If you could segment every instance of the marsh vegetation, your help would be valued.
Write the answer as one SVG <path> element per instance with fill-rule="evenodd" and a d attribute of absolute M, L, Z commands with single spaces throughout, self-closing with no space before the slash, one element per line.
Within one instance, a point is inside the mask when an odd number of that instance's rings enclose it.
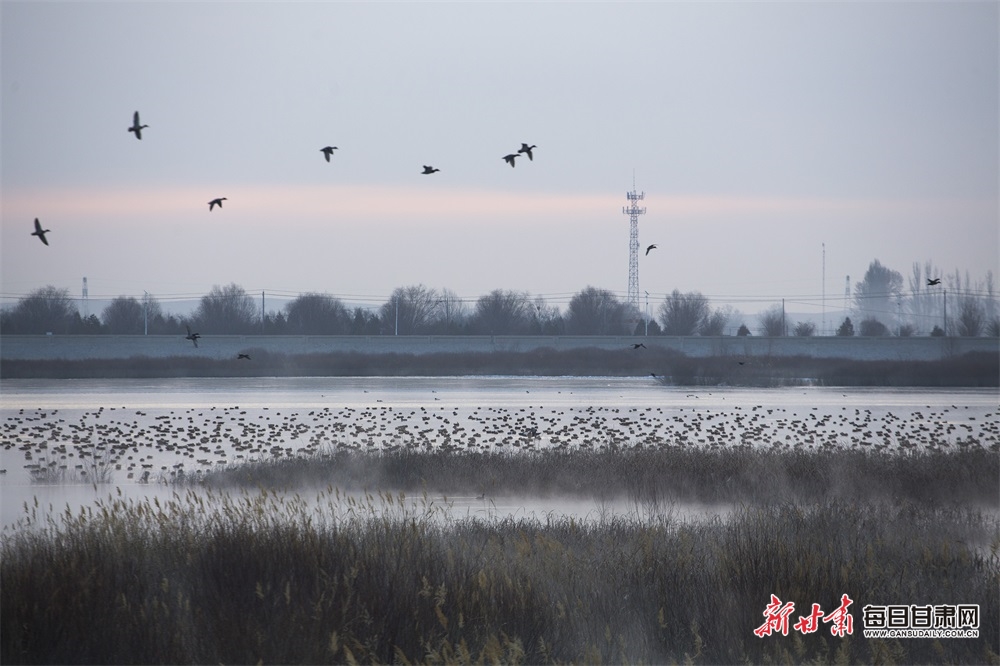
<path fill-rule="evenodd" d="M 43 517 L 29 504 L 18 526 L 4 533 L 0 566 L 0 658 L 5 663 L 560 663 L 781 662 L 854 663 L 996 663 L 1000 635 L 1000 538 L 996 489 L 1000 460 L 995 452 L 974 447 L 918 453 L 660 449 L 624 448 L 568 454 L 552 451 L 513 455 L 341 451 L 313 461 L 288 460 L 239 466 L 204 478 L 197 488 L 178 487 L 171 501 L 110 498 L 92 507 Z M 479 491 L 486 484 L 491 492 L 627 495 L 643 510 L 634 514 L 519 519 L 507 515 L 453 520 L 426 494 L 432 490 Z M 860 634 L 861 606 L 868 603 L 980 604 L 980 639 L 864 639 Z M 830 611 L 846 593 L 857 603 L 854 635 L 834 638 L 828 630 L 756 638 L 771 593 L 805 613 L 813 602 Z M 734 507 L 725 518 L 679 521 L 675 502 L 719 500 Z M 338 486 L 370 489 L 347 497 Z"/>

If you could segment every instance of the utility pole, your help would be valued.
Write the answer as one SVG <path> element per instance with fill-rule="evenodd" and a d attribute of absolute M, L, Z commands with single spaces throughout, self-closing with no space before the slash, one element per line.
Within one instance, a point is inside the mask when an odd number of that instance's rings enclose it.
<path fill-rule="evenodd" d="M 262 299 L 261 322 L 261 334 L 264 335 L 265 317 L 265 292 L 266 291 L 262 290 Z"/>
<path fill-rule="evenodd" d="M 645 336 L 649 337 L 648 336 L 649 307 L 649 292 L 645 290 L 645 315 L 644 319 L 645 325 Z"/>
<path fill-rule="evenodd" d="M 144 318 L 144 336 L 148 334 L 148 312 L 149 296 L 148 292 L 144 290 L 143 312 Z"/>

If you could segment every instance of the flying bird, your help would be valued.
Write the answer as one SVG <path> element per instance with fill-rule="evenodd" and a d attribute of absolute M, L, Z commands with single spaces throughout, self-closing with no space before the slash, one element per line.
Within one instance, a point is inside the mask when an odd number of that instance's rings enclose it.
<path fill-rule="evenodd" d="M 249 354 L 245 353 L 238 353 L 237 360 L 251 360 L 251 358 Z"/>
<path fill-rule="evenodd" d="M 222 202 L 228 198 L 224 197 L 219 197 L 221 198 L 216 198 L 208 202 L 208 204 L 210 207 L 210 213 L 217 204 L 221 209 L 223 206 Z"/>
<path fill-rule="evenodd" d="M 651 250 L 657 248 L 657 244 L 651 244 L 646 248 L 645 255 L 649 256 L 648 255 Z"/>
<path fill-rule="evenodd" d="M 441 171 L 440 170 L 431 166 L 423 165 L 423 170 L 422 174 L 425 175 L 432 174 L 436 172 Z"/>
<path fill-rule="evenodd" d="M 637 350 L 637 349 L 641 348 L 645 349 L 646 348 L 644 344 L 642 343 L 634 343 L 633 345 L 633 349 Z"/>
<path fill-rule="evenodd" d="M 144 124 L 140 125 L 140 119 L 139 112 L 135 111 L 134 113 L 132 126 L 128 128 L 129 133 L 133 131 L 137 139 L 141 140 L 142 137 L 141 134 L 142 129 L 146 128 L 149 126 Z"/>
<path fill-rule="evenodd" d="M 933 279 L 927 279 L 927 286 L 933 286 L 938 285 L 942 282 L 940 278 L 935 278 Z"/>
<path fill-rule="evenodd" d="M 326 161 L 329 162 L 334 150 L 340 149 L 335 146 L 328 146 L 320 149 L 324 154 Z"/>
<path fill-rule="evenodd" d="M 36 219 L 35 217 L 34 222 L 35 231 L 30 235 L 38 236 L 41 241 L 44 245 L 48 246 L 49 244 L 45 236 L 50 230 L 46 229 L 42 229 L 41 225 L 37 217 Z"/>
<path fill-rule="evenodd" d="M 533 157 L 532 150 L 538 146 L 534 145 L 529 146 L 525 143 L 522 143 L 521 147 L 518 151 L 518 153 L 524 153 L 528 156 L 530 161 L 533 161 Z"/>
<path fill-rule="evenodd" d="M 513 169 L 515 166 L 515 159 L 520 155 L 515 153 L 516 154 L 509 154 L 503 157 L 503 161 L 504 159 Z"/>
<path fill-rule="evenodd" d="M 199 346 L 197 340 L 202 336 L 198 333 L 192 333 L 190 327 L 186 324 L 187 331 L 188 333 L 185 339 L 191 340 L 196 348 Z"/>

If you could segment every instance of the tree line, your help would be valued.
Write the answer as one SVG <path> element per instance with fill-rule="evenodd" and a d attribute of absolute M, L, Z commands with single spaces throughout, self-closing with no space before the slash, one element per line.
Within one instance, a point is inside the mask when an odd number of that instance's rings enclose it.
<path fill-rule="evenodd" d="M 719 336 L 736 327 L 737 335 L 808 336 L 817 334 L 812 321 L 791 322 L 781 304 L 775 304 L 757 315 L 753 331 L 741 313 L 728 306 L 713 308 L 708 298 L 696 291 L 682 293 L 676 289 L 659 303 L 655 316 L 649 319 L 608 290 L 589 286 L 574 294 L 564 311 L 526 292 L 496 289 L 469 304 L 448 289 L 436 290 L 420 284 L 396 288 L 385 303 L 375 309 L 348 306 L 337 297 L 321 293 L 303 293 L 279 309 L 263 312 L 256 299 L 238 284 L 213 287 L 188 317 L 166 313 L 155 297 L 118 296 L 97 315 L 82 316 L 68 290 L 46 285 L 0 312 L 0 334 L 75 334 L 160 335 L 185 334 L 189 328 L 202 334 L 367 335 L 626 335 Z M 931 264 L 913 266 L 909 294 L 903 294 L 903 276 L 874 260 L 854 290 L 853 309 L 859 336 L 922 335 L 1000 336 L 1000 327 L 992 273 L 976 284 L 958 274 L 941 277 Z M 849 315 L 837 328 L 836 335 L 856 335 L 855 324 Z M 932 275 L 944 281 L 931 287 L 925 285 Z M 952 305 L 946 305 L 948 291 L 952 292 Z M 938 310 L 949 307 L 950 317 Z M 907 317 L 905 323 L 902 314 L 905 301 Z"/>

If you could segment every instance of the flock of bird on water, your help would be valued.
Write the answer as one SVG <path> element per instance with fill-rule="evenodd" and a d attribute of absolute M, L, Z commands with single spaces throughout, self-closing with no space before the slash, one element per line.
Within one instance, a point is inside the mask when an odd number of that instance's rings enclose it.
<path fill-rule="evenodd" d="M 539 401 L 555 400 L 556 405 L 519 407 L 453 406 L 388 406 L 374 395 L 375 407 L 320 407 L 289 411 L 242 407 L 135 410 L 100 408 L 96 410 L 22 410 L 5 421 L 1 436 L 4 451 L 19 450 L 25 461 L 24 468 L 33 481 L 41 483 L 67 480 L 96 481 L 95 475 L 125 472 L 129 480 L 168 482 L 217 468 L 256 460 L 315 456 L 338 450 L 374 451 L 417 450 L 503 452 L 540 449 L 595 450 L 618 446 L 657 448 L 683 446 L 714 448 L 748 443 L 762 448 L 815 450 L 857 447 L 900 451 L 919 448 L 982 446 L 997 450 L 1000 446 L 1000 414 L 969 416 L 969 407 L 949 406 L 878 413 L 852 403 L 828 414 L 760 405 L 748 407 L 735 406 L 726 412 L 695 407 L 656 407 L 564 406 L 565 396 L 539 395 Z M 699 397 L 692 393 L 688 405 Z"/>

